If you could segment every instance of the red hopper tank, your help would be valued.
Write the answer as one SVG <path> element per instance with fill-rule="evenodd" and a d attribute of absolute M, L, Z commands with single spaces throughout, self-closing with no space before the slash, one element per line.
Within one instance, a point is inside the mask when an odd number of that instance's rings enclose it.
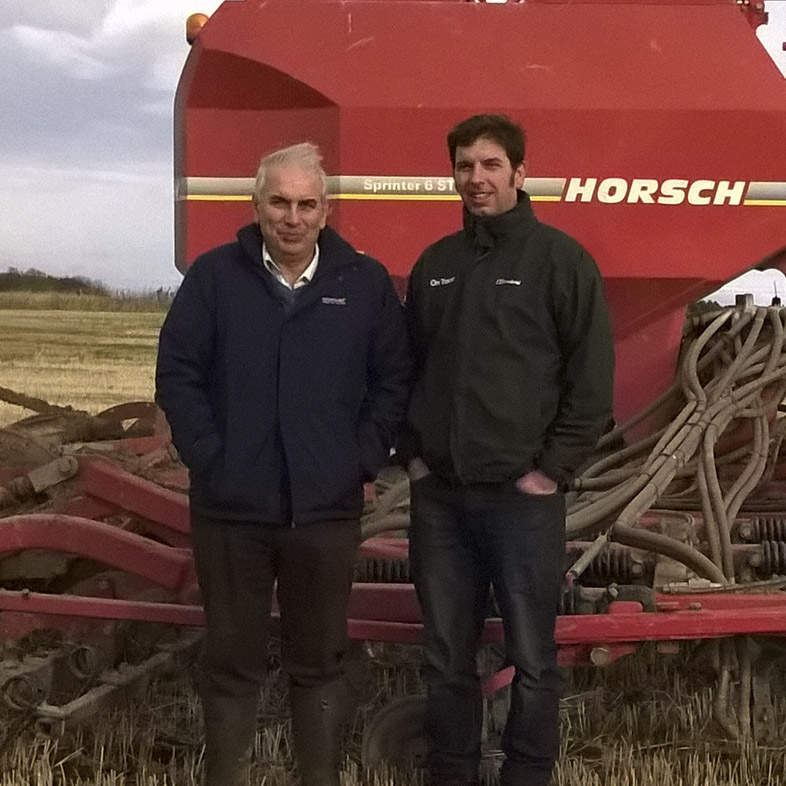
<path fill-rule="evenodd" d="M 223 3 L 199 33 L 183 73 L 176 101 L 177 265 L 183 272 L 199 253 L 232 239 L 237 228 L 250 219 L 250 180 L 264 151 L 308 138 L 323 148 L 333 199 L 332 223 L 357 247 L 382 260 L 394 276 L 405 277 L 424 246 L 460 226 L 460 207 L 452 182 L 444 135 L 458 120 L 481 111 L 506 112 L 528 132 L 528 189 L 540 219 L 575 235 L 596 258 L 604 276 L 615 329 L 617 356 L 616 416 L 623 421 L 671 383 L 686 305 L 752 266 L 786 264 L 786 82 L 755 36 L 756 12 L 731 0 L 641 0 L 637 2 L 536 0 L 524 3 L 417 2 L 413 0 L 273 0 L 263 3 L 235 0 Z"/>

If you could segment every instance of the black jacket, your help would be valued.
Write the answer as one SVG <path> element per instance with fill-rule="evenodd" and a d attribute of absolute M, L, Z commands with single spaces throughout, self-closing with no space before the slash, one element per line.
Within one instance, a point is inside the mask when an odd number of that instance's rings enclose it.
<path fill-rule="evenodd" d="M 351 248 L 333 229 L 324 229 L 319 236 L 320 257 L 314 280 L 298 292 L 296 303 L 286 315 L 273 279 L 262 263 L 260 229 L 252 224 L 238 231 L 238 241 L 212 250 L 196 260 L 181 285 L 161 330 L 156 377 L 156 398 L 171 425 L 173 441 L 191 474 L 191 504 L 196 511 L 217 517 L 272 523 L 290 523 L 289 516 L 296 523 L 358 516 L 362 509 L 362 482 L 373 479 L 389 453 L 404 415 L 411 367 L 403 310 L 383 265 Z"/>
<path fill-rule="evenodd" d="M 420 455 L 432 471 L 466 484 L 510 481 L 537 467 L 554 480 L 565 482 L 588 456 L 611 416 L 613 364 L 613 345 L 599 271 L 588 253 L 569 236 L 536 220 L 527 195 L 522 193 L 516 207 L 500 216 L 477 218 L 464 211 L 464 229 L 427 248 L 412 270 L 407 298 L 408 320 L 417 360 L 416 382 L 408 412 L 407 425 L 399 445 L 399 455 L 403 462 Z"/>

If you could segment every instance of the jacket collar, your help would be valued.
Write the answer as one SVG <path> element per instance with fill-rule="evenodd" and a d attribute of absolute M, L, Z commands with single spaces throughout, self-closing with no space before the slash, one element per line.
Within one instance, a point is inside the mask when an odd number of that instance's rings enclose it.
<path fill-rule="evenodd" d="M 537 220 L 533 212 L 529 196 L 523 191 L 519 191 L 516 205 L 508 211 L 500 215 L 488 216 L 476 216 L 472 214 L 464 207 L 463 212 L 463 223 L 464 229 L 471 238 L 476 249 L 482 254 L 493 248 L 500 239 L 512 234 L 529 234 L 537 224 Z"/>
<path fill-rule="evenodd" d="M 353 263 L 357 253 L 352 246 L 343 239 L 336 231 L 329 227 L 325 227 L 319 234 L 317 242 L 320 248 L 319 261 L 314 281 L 318 280 L 337 268 Z M 237 239 L 249 263 L 253 267 L 261 272 L 265 270 L 262 255 L 262 247 L 263 237 L 258 224 L 254 223 L 242 227 L 237 233 Z"/>

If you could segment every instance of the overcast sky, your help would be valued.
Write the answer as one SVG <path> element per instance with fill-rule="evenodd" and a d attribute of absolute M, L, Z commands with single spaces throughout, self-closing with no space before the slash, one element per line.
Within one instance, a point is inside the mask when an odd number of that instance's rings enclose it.
<path fill-rule="evenodd" d="M 172 103 L 177 80 L 188 49 L 184 39 L 184 19 L 194 11 L 213 12 L 219 0 L 0 0 L 0 182 L 0 269 L 34 267 L 55 275 L 83 275 L 122 289 L 143 289 L 177 285 L 180 279 L 172 260 Z M 786 0 L 767 2 L 772 22 L 759 33 L 786 75 L 786 54 L 780 49 L 786 34 Z"/>

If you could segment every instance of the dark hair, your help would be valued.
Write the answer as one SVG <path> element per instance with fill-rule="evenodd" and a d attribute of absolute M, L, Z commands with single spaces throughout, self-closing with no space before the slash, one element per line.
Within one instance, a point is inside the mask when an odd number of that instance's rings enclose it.
<path fill-rule="evenodd" d="M 477 139 L 485 137 L 490 139 L 503 147 L 511 164 L 514 169 L 524 161 L 525 151 L 525 131 L 504 114 L 479 114 L 471 117 L 457 124 L 449 133 L 447 137 L 447 142 L 452 166 L 455 167 L 457 147 L 467 147 L 472 145 Z"/>

